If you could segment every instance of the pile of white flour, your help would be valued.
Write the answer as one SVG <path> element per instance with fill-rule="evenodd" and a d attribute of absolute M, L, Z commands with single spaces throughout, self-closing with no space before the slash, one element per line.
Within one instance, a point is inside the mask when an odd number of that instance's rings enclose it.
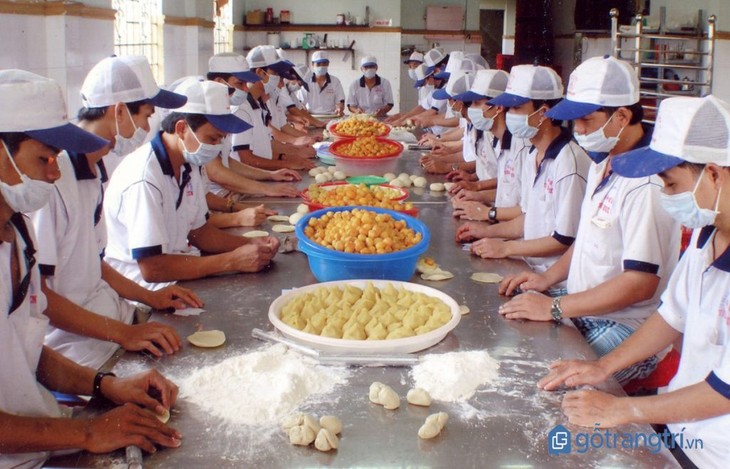
<path fill-rule="evenodd" d="M 180 395 L 203 410 L 227 423 L 249 425 L 265 425 L 276 424 L 292 413 L 303 403 L 314 396 L 329 393 L 338 386 L 347 382 L 350 373 L 344 368 L 317 366 L 316 361 L 289 350 L 283 345 L 275 345 L 261 350 L 229 358 L 215 365 L 199 369 L 179 383 Z"/>
<path fill-rule="evenodd" d="M 485 351 L 469 351 L 465 352 L 453 352 L 442 354 L 432 354 L 421 357 L 419 364 L 412 369 L 412 375 L 415 385 L 428 391 L 432 398 L 443 401 L 453 402 L 466 401 L 474 394 L 479 386 L 489 383 L 498 377 L 499 363 Z"/>

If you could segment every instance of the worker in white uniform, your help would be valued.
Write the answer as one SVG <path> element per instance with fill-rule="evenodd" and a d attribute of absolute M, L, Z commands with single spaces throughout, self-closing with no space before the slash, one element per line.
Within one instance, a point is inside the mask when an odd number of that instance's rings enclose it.
<path fill-rule="evenodd" d="M 181 339 L 172 327 L 155 322 L 133 324 L 135 308 L 128 300 L 144 303 L 156 309 L 183 308 L 190 304 L 201 307 L 200 299 L 189 290 L 176 286 L 157 291 L 148 290 L 127 279 L 102 260 L 107 238 L 102 209 L 106 177 L 104 158 L 110 148 L 106 147 L 92 153 L 65 151 L 59 155 L 58 162 L 62 177 L 55 185 L 48 204 L 31 214 L 36 237 L 39 241 L 38 260 L 43 282 L 43 291 L 48 299 L 50 324 L 45 344 L 81 365 L 98 368 L 107 361 L 120 345 L 128 351 L 146 350 L 157 356 L 173 353 L 181 347 Z M 115 157 L 123 157 L 141 146 L 149 130 L 148 119 L 156 107 L 169 108 L 183 106 L 186 97 L 158 88 L 147 59 L 139 56 L 108 57 L 92 67 L 81 88 L 83 106 L 79 112 L 79 127 L 114 143 Z"/>
<path fill-rule="evenodd" d="M 436 89 L 444 85 L 443 81 L 434 79 L 434 69 L 424 64 L 420 64 L 414 69 L 414 73 L 416 80 L 414 87 L 418 89 L 418 104 L 411 109 L 398 115 L 398 117 L 386 119 L 386 122 L 394 126 L 401 126 L 410 123 L 416 125 L 412 118 L 421 114 L 435 106 L 439 112 L 446 110 L 446 103 L 443 101 L 438 101 L 438 103 L 434 104 L 433 94 Z"/>
<path fill-rule="evenodd" d="M 360 69 L 363 74 L 360 78 L 352 82 L 349 88 L 347 98 L 347 105 L 348 111 L 354 114 L 359 114 L 363 113 L 373 115 L 377 117 L 384 117 L 392 109 L 394 104 L 393 95 L 390 83 L 387 79 L 377 74 L 378 69 L 377 58 L 373 56 L 364 56 L 361 60 Z"/>
<path fill-rule="evenodd" d="M 271 171 L 255 167 L 242 162 L 237 153 L 231 151 L 232 135 L 226 138 L 224 148 L 220 155 L 204 167 L 210 181 L 208 190 L 218 196 L 228 198 L 229 204 L 234 205 L 237 200 L 236 195 L 260 195 L 278 197 L 294 197 L 299 194 L 295 185 L 287 182 L 298 181 L 302 178 L 296 171 L 286 168 Z M 231 104 L 234 110 L 241 106 L 246 106 L 249 95 L 247 84 L 262 81 L 257 75 L 249 70 L 248 62 L 242 55 L 233 53 L 220 53 L 209 58 L 209 70 L 205 78 L 227 85 L 230 94 Z M 254 127 L 254 116 L 238 115 L 242 119 Z"/>
<path fill-rule="evenodd" d="M 573 243 L 577 234 L 580 217 L 580 208 L 586 189 L 586 179 L 591 161 L 584 150 L 576 143 L 570 131 L 561 126 L 561 121 L 549 118 L 546 113 L 560 101 L 563 91 L 561 80 L 555 71 L 548 67 L 529 65 L 520 65 L 512 68 L 506 92 L 491 100 L 489 104 L 510 107 L 505 120 L 513 137 L 530 139 L 532 146 L 523 162 L 521 207 L 524 214 L 507 222 L 482 226 L 480 230 L 468 230 L 461 233 L 463 240 L 482 238 L 472 243 L 471 250 L 473 254 L 485 258 L 524 257 L 531 268 L 541 273 L 550 268 Z M 559 294 L 565 286 L 561 282 L 551 293 Z"/>
<path fill-rule="evenodd" d="M 293 75 L 288 79 L 286 79 L 286 87 L 291 99 L 294 104 L 294 108 L 289 108 L 289 113 L 295 117 L 303 119 L 310 127 L 319 128 L 326 128 L 326 122 L 316 118 L 308 111 L 306 105 L 302 100 L 300 94 L 300 90 L 308 91 L 313 74 L 307 65 L 303 64 L 296 64 L 292 69 Z"/>
<path fill-rule="evenodd" d="M 313 74 L 308 84 L 308 89 L 300 90 L 302 101 L 305 102 L 310 113 L 314 115 L 333 115 L 342 116 L 344 112 L 345 98 L 345 94 L 340 80 L 336 77 L 329 74 L 328 71 L 330 62 L 328 53 L 322 50 L 313 52 L 311 60 L 311 67 Z"/>
<path fill-rule="evenodd" d="M 414 82 L 418 81 L 416 74 L 416 68 L 423 63 L 423 53 L 415 51 L 409 55 L 407 59 L 403 61 L 403 64 L 407 66 L 408 77 Z M 409 120 L 409 116 L 406 116 L 407 112 L 399 112 L 388 117 L 384 122 L 385 122 L 394 126 L 401 126 L 413 123 Z M 424 90 L 420 87 L 418 90 L 418 101 L 420 104 L 421 96 Z"/>
<path fill-rule="evenodd" d="M 612 164 L 614 171 L 624 177 L 646 178 L 657 173 L 665 183 L 660 204 L 682 225 L 695 229 L 690 243 L 673 272 L 657 309 L 639 329 L 610 353 L 595 361 L 569 360 L 552 364 L 550 373 L 537 384 L 545 390 L 553 390 L 563 384 L 570 387 L 599 384 L 623 369 L 657 354 L 678 340 L 682 340 L 681 357 L 676 375 L 658 395 L 638 397 L 617 397 L 600 391 L 582 390 L 566 393 L 562 407 L 570 422 L 577 425 L 611 427 L 632 423 L 645 424 L 666 424 L 668 428 L 659 433 L 683 468 L 719 468 L 727 466 L 730 443 L 730 275 L 730 123 L 730 106 L 711 95 L 705 98 L 673 97 L 661 101 L 651 144 L 616 157 Z"/>
<path fill-rule="evenodd" d="M 660 206 L 662 183 L 656 175 L 639 178 L 622 177 L 613 170 L 612 163 L 620 154 L 649 144 L 652 133 L 642 127 L 643 112 L 639 99 L 639 82 L 636 72 L 628 62 L 607 56 L 588 59 L 571 74 L 566 98 L 548 112 L 547 117 L 574 121 L 575 138 L 594 160 L 589 170 L 586 193 L 581 209 L 580 224 L 575 241 L 558 262 L 543 273 L 525 272 L 508 278 L 502 283 L 501 293 L 512 294 L 514 289 L 543 291 L 567 279 L 567 295 L 551 298 L 541 294 L 520 294 L 502 307 L 500 312 L 508 317 L 544 321 L 570 318 L 585 337 L 599 357 L 607 354 L 640 327 L 656 308 L 679 256 L 680 227 Z M 621 384 L 645 377 L 655 369 L 660 357 L 654 356 L 618 372 L 616 377 Z"/>
<path fill-rule="evenodd" d="M 176 402 L 177 387 L 154 370 L 126 378 L 121 378 L 76 364 L 43 344 L 48 323 L 46 298 L 43 293 L 36 255 L 38 246 L 34 239 L 30 222 L 22 213 L 35 211 L 47 203 L 60 172 L 56 161 L 59 149 L 82 153 L 94 153 L 110 143 L 68 122 L 66 105 L 61 88 L 55 81 L 22 70 L 2 70 L 0 75 L 0 165 L 0 302 L 4 311 L 0 316 L 0 429 L 0 467 L 40 467 L 50 455 L 84 449 L 93 452 L 107 452 L 135 444 L 146 451 L 155 452 L 155 446 L 176 447 L 180 445 L 181 434 L 160 422 L 153 412 L 162 413 Z M 127 404 L 92 419 L 71 419 L 71 409 L 59 405 L 49 390 L 107 398 L 116 405 Z M 150 397 L 150 390 L 159 393 L 161 401 Z"/>
<path fill-rule="evenodd" d="M 166 116 L 162 123 L 162 131 L 150 142 L 127 157 L 118 168 L 110 182 L 104 202 L 104 209 L 109 236 L 106 252 L 107 262 L 132 280 L 149 288 L 158 289 L 178 280 L 188 280 L 227 272 L 257 272 L 266 267 L 274 256 L 279 244 L 275 237 L 267 237 L 251 240 L 222 231 L 207 222 L 207 206 L 199 169 L 220 153 L 225 135 L 244 131 L 249 125 L 231 113 L 227 86 L 211 81 L 202 81 L 192 78 L 181 83 L 174 91 L 188 98 L 187 104 Z M 209 255 L 202 256 L 199 251 L 206 251 Z"/>

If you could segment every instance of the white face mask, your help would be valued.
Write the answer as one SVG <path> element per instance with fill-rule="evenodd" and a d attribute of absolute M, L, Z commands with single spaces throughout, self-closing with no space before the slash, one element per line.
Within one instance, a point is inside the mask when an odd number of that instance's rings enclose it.
<path fill-rule="evenodd" d="M 704 167 L 703 170 L 694 186 L 693 190 L 673 195 L 668 195 L 663 192 L 660 195 L 663 208 L 676 220 L 681 224 L 691 229 L 696 229 L 713 224 L 718 213 L 717 209 L 720 202 L 721 188 L 716 199 L 714 210 L 700 208 L 696 201 L 695 194 L 701 180 L 704 174 Z"/>
<path fill-rule="evenodd" d="M 271 94 L 275 91 L 278 86 L 280 78 L 279 76 L 275 75 L 268 75 L 268 80 L 264 85 L 265 91 L 267 94 Z"/>
<path fill-rule="evenodd" d="M 588 152 L 601 153 L 608 153 L 615 147 L 619 140 L 624 128 L 621 129 L 616 137 L 606 137 L 604 130 L 605 128 L 615 114 L 615 112 L 602 127 L 593 132 L 584 135 L 574 134 L 574 137 L 579 145 Z"/>
<path fill-rule="evenodd" d="M 297 82 L 291 82 L 287 83 L 287 88 L 291 94 L 297 91 L 301 88 L 301 85 Z"/>
<path fill-rule="evenodd" d="M 532 114 L 526 115 L 522 114 L 522 115 L 509 112 L 506 115 L 506 124 L 508 129 L 512 135 L 518 138 L 532 139 L 538 132 L 540 128 L 536 127 L 530 126 L 528 122 L 529 118 L 540 111 L 539 109 Z"/>
<path fill-rule="evenodd" d="M 313 69 L 314 74 L 321 77 L 326 75 L 328 70 L 328 66 L 315 66 Z"/>
<path fill-rule="evenodd" d="M 416 81 L 417 81 L 417 78 L 415 69 L 409 69 L 408 71 L 408 75 L 411 80 Z"/>
<path fill-rule="evenodd" d="M 365 69 L 363 72 L 364 77 L 368 79 L 371 79 L 375 77 L 377 71 L 374 69 Z"/>
<path fill-rule="evenodd" d="M 185 146 L 184 140 L 182 141 L 183 149 L 183 155 L 186 162 L 195 166 L 204 166 L 216 158 L 221 152 L 223 148 L 223 144 L 222 143 L 214 145 L 212 144 L 202 143 L 198 138 L 194 131 L 190 130 L 199 145 L 198 149 L 194 152 L 189 152 Z"/>
<path fill-rule="evenodd" d="M 131 153 L 143 145 L 148 134 L 148 131 L 141 127 L 137 127 L 127 106 L 125 104 L 125 108 L 132 124 L 135 130 L 132 136 L 128 138 L 124 137 L 120 134 L 119 123 L 115 117 L 116 130 L 114 152 L 118 156 L 122 157 Z"/>
<path fill-rule="evenodd" d="M 0 192 L 5 200 L 12 210 L 16 212 L 27 213 L 42 209 L 48 202 L 54 185 L 45 181 L 33 179 L 22 173 L 16 165 L 7 145 L 3 141 L 2 143 L 6 153 L 14 169 L 20 177 L 21 181 L 20 184 L 10 185 L 0 180 Z"/>
<path fill-rule="evenodd" d="M 494 119 L 490 118 L 484 117 L 482 109 L 477 107 L 473 107 L 468 108 L 467 111 L 468 117 L 472 124 L 476 129 L 484 131 L 488 131 L 492 128 L 494 123 Z"/>
<path fill-rule="evenodd" d="M 247 93 L 244 91 L 237 88 L 235 88 L 233 93 L 230 97 L 230 104 L 234 106 L 239 106 L 245 102 L 247 98 Z"/>
<path fill-rule="evenodd" d="M 435 88 L 433 84 L 426 84 L 422 87 L 430 93 L 435 89 Z"/>

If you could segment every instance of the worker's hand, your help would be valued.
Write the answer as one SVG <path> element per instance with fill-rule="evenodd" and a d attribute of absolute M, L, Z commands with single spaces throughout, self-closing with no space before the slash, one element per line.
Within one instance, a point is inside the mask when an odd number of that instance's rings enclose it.
<path fill-rule="evenodd" d="M 316 143 L 316 139 L 312 137 L 307 135 L 308 136 L 300 136 L 296 138 L 293 142 L 293 145 L 298 146 L 310 146 Z"/>
<path fill-rule="evenodd" d="M 499 294 L 504 295 L 511 296 L 516 290 L 520 290 L 524 292 L 531 291 L 537 291 L 542 292 L 547 291 L 551 284 L 545 275 L 531 271 L 524 271 L 514 275 L 505 277 L 502 281 L 499 288 Z"/>
<path fill-rule="evenodd" d="M 422 135 L 418 142 L 418 145 L 425 146 L 432 146 L 434 143 L 439 141 L 436 135 L 432 133 L 428 132 L 427 132 L 423 134 Z M 415 125 L 415 120 L 414 123 Z"/>
<path fill-rule="evenodd" d="M 294 156 L 286 156 L 284 159 L 286 165 L 288 169 L 297 170 L 308 170 L 316 166 L 316 162 L 311 159 L 302 157 Z"/>
<path fill-rule="evenodd" d="M 478 191 L 472 190 L 467 190 L 462 188 L 453 195 L 452 204 L 459 204 L 459 202 L 477 202 L 482 203 L 482 199 L 487 197 Z M 489 207 L 485 205 L 488 213 Z"/>
<path fill-rule="evenodd" d="M 563 399 L 562 408 L 570 423 L 581 426 L 609 428 L 631 423 L 632 417 L 629 404 L 633 398 L 627 397 L 620 398 L 600 391 L 592 390 L 580 390 L 567 393 Z"/>
<path fill-rule="evenodd" d="M 236 212 L 236 221 L 238 226 L 247 227 L 251 227 L 260 225 L 265 222 L 268 216 L 276 215 L 278 211 L 267 209 L 263 204 L 255 207 L 250 207 Z"/>
<path fill-rule="evenodd" d="M 178 394 L 178 387 L 172 382 L 167 379 L 155 369 L 153 369 L 128 377 L 118 377 L 108 376 L 102 379 L 100 388 L 102 395 L 111 401 L 119 405 L 127 403 L 138 404 L 157 414 L 161 414 L 168 410 L 175 404 Z M 160 396 L 157 399 L 151 396 Z"/>
<path fill-rule="evenodd" d="M 390 109 L 390 107 L 386 106 L 377 110 L 376 114 L 376 117 L 382 117 L 386 116 Z"/>
<path fill-rule="evenodd" d="M 154 309 L 163 310 L 172 307 L 176 309 L 183 309 L 190 306 L 199 308 L 203 306 L 203 302 L 192 290 L 176 285 L 171 285 L 158 290 L 148 290 L 144 303 Z"/>
<path fill-rule="evenodd" d="M 511 300 L 501 305 L 498 310 L 499 314 L 508 319 L 525 319 L 535 321 L 549 321 L 554 320 L 551 313 L 552 305 L 552 298 L 541 293 L 530 291 L 516 296 Z"/>
<path fill-rule="evenodd" d="M 263 195 L 273 197 L 290 197 L 288 198 L 298 197 L 300 191 L 295 184 L 281 183 L 270 183 L 265 185 L 265 187 L 263 191 Z"/>
<path fill-rule="evenodd" d="M 423 128 L 430 127 L 433 125 L 434 116 L 432 115 L 422 115 L 422 114 L 412 118 L 413 121 L 416 126 L 419 126 Z"/>
<path fill-rule="evenodd" d="M 84 426 L 86 437 L 82 448 L 92 453 L 107 453 L 127 446 L 134 445 L 149 453 L 156 453 L 156 444 L 164 447 L 175 448 L 180 446 L 182 435 L 176 430 L 160 422 L 154 414 L 133 404 L 125 404 L 90 420 L 78 422 Z"/>
<path fill-rule="evenodd" d="M 456 231 L 456 242 L 462 243 L 484 238 L 488 236 L 488 231 L 489 225 L 481 222 L 466 222 L 458 227 Z"/>
<path fill-rule="evenodd" d="M 119 344 L 124 350 L 131 351 L 147 351 L 153 355 L 159 357 L 163 355 L 163 352 L 167 354 L 172 354 L 180 350 L 182 346 L 182 342 L 176 330 L 169 326 L 156 322 L 148 322 L 144 323 L 129 325 L 125 324 L 121 327 L 118 333 L 114 333 L 115 336 L 113 341 Z"/>
<path fill-rule="evenodd" d="M 265 237 L 259 237 L 251 239 L 250 243 L 261 247 L 265 250 L 272 252 L 271 257 L 274 257 L 280 245 L 279 239 L 273 236 L 267 236 Z"/>
<path fill-rule="evenodd" d="M 285 158 L 293 157 L 300 158 L 306 158 L 310 159 L 316 157 L 316 150 L 311 146 L 289 146 Z"/>
<path fill-rule="evenodd" d="M 454 208 L 453 212 L 453 216 L 464 220 L 479 221 L 484 221 L 488 220 L 489 208 L 481 202 L 462 200 L 457 199 L 452 201 L 452 204 Z"/>
<path fill-rule="evenodd" d="M 465 181 L 469 182 L 474 181 L 478 181 L 476 174 L 461 170 L 450 171 L 446 176 L 447 181 L 456 182 Z"/>
<path fill-rule="evenodd" d="M 600 360 L 596 361 L 578 360 L 560 360 L 549 365 L 550 372 L 538 382 L 537 387 L 546 391 L 551 391 L 556 389 L 563 385 L 572 388 L 584 385 L 597 385 L 607 380 L 611 375 L 610 371 L 603 366 Z"/>
<path fill-rule="evenodd" d="M 471 247 L 471 253 L 485 259 L 499 259 L 511 256 L 509 249 L 509 241 L 499 239 L 483 238 L 473 243 Z"/>
<path fill-rule="evenodd" d="M 276 170 L 270 171 L 271 175 L 271 180 L 279 182 L 288 182 L 301 181 L 302 179 L 301 175 L 296 171 L 291 169 L 285 168 Z"/>
<path fill-rule="evenodd" d="M 479 189 L 479 185 L 477 181 L 472 181 L 466 177 L 460 177 L 458 181 L 455 181 L 455 183 L 452 187 L 450 191 L 451 193 L 456 194 L 462 190 L 469 191 L 476 191 Z M 446 179 L 449 179 L 448 174 Z M 466 174 L 469 175 L 469 173 Z"/>
<path fill-rule="evenodd" d="M 401 119 L 402 113 L 398 113 L 390 116 L 384 120 L 384 123 L 389 124 L 395 126 L 401 126 L 402 124 L 400 123 Z"/>
<path fill-rule="evenodd" d="M 344 114 L 344 106 L 340 107 L 339 105 L 335 110 L 334 114 L 339 117 L 343 116 Z"/>

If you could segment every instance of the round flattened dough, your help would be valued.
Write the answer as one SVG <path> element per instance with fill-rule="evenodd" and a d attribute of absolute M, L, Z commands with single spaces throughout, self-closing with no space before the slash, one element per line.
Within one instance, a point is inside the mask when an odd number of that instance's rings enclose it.
<path fill-rule="evenodd" d="M 418 259 L 416 264 L 416 268 L 419 273 L 426 274 L 433 273 L 439 270 L 439 266 L 433 258 L 427 257 L 422 257 Z"/>
<path fill-rule="evenodd" d="M 481 272 L 474 272 L 470 278 L 475 281 L 483 283 L 500 283 L 504 278 L 500 275 L 495 273 Z"/>
<path fill-rule="evenodd" d="M 282 222 L 288 222 L 290 217 L 286 215 L 273 215 L 268 217 L 267 216 L 267 220 L 271 222 L 281 223 Z"/>
<path fill-rule="evenodd" d="M 299 204 L 297 207 L 297 213 L 304 214 L 305 214 L 309 213 L 310 209 L 309 208 L 306 204 Z"/>
<path fill-rule="evenodd" d="M 304 215 L 304 214 L 297 212 L 289 216 L 288 220 L 289 224 L 294 225 L 296 225 L 298 221 L 302 219 Z"/>
<path fill-rule="evenodd" d="M 187 340 L 192 344 L 199 347 L 208 348 L 213 348 L 221 346 L 225 343 L 225 334 L 219 330 L 210 330 L 206 331 L 199 331 L 187 337 Z"/>
<path fill-rule="evenodd" d="M 427 179 L 423 177 L 416 177 L 413 181 L 413 185 L 416 187 L 420 188 L 424 188 L 427 184 Z"/>
<path fill-rule="evenodd" d="M 251 238 L 264 237 L 269 236 L 269 233 L 267 231 L 259 230 L 253 230 L 243 234 L 242 236 L 247 238 Z"/>
<path fill-rule="evenodd" d="M 295 227 L 291 225 L 277 224 L 272 227 L 272 231 L 279 233 L 290 233 L 295 231 Z"/>
<path fill-rule="evenodd" d="M 445 189 L 445 187 L 443 183 L 432 183 L 429 187 L 430 190 L 436 192 L 443 192 Z"/>

